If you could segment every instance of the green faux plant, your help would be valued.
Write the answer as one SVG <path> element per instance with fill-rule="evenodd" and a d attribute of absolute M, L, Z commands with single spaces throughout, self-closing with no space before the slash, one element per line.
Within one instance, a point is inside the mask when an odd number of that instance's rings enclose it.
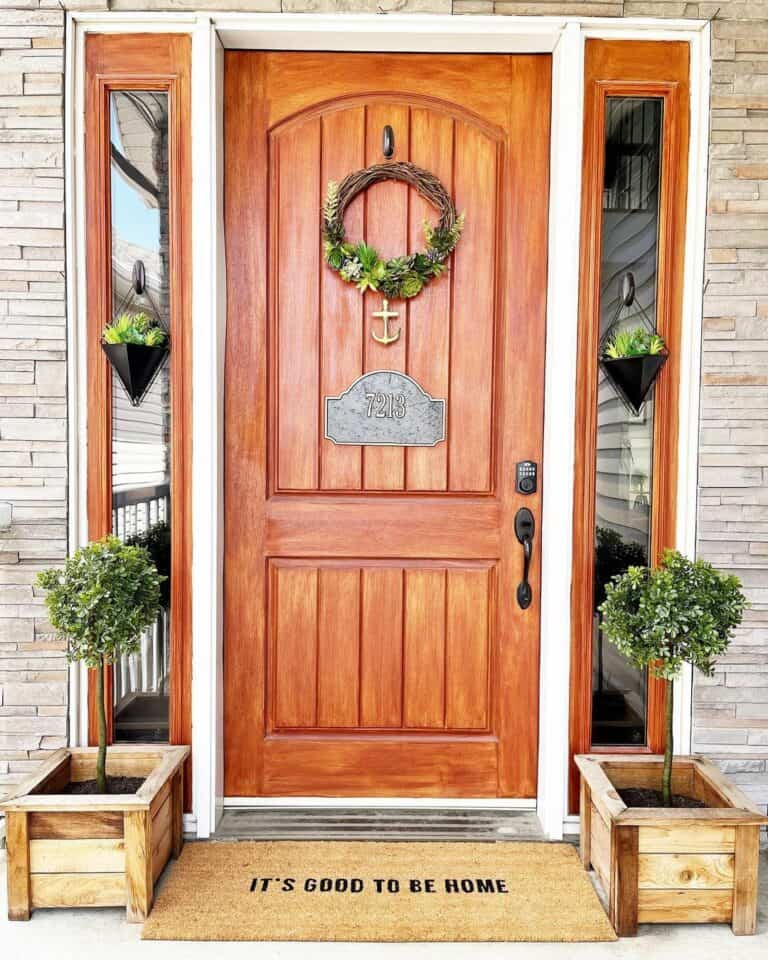
<path fill-rule="evenodd" d="M 51 625 L 68 643 L 68 660 L 83 662 L 96 673 L 97 693 L 96 697 L 99 738 L 96 775 L 98 793 L 106 793 L 106 723 L 104 689 L 104 667 L 124 655 L 138 652 L 142 633 L 153 624 L 160 610 L 160 588 L 162 580 L 146 549 L 125 544 L 112 535 L 78 549 L 62 567 L 43 570 L 37 575 L 37 585 L 47 591 L 45 601 Z"/>
<path fill-rule="evenodd" d="M 606 598 L 599 607 L 604 635 L 636 666 L 665 681 L 666 704 L 665 711 L 666 738 L 662 785 L 663 802 L 667 807 L 672 804 L 671 782 L 673 749 L 673 679 L 678 677 L 684 663 L 688 662 L 707 675 L 712 675 L 717 658 L 727 650 L 734 630 L 741 622 L 747 603 L 737 577 L 721 573 L 704 560 L 691 561 L 676 551 L 666 550 L 658 568 L 632 566 L 605 586 Z"/>
<path fill-rule="evenodd" d="M 165 330 L 145 313 L 140 312 L 135 314 L 124 313 L 104 328 L 102 335 L 103 341 L 108 344 L 131 344 L 155 347 L 161 347 L 166 345 L 168 339 Z"/>
<path fill-rule="evenodd" d="M 460 215 L 448 226 L 432 225 L 427 221 L 422 222 L 426 245 L 423 251 L 383 260 L 376 248 L 363 242 L 348 243 L 340 210 L 339 184 L 330 181 L 322 211 L 323 252 L 325 261 L 345 282 L 353 284 L 364 294 L 368 289 L 393 299 L 409 299 L 418 295 L 425 286 L 445 271 L 447 260 L 459 241 L 465 222 L 464 214 Z"/>
<path fill-rule="evenodd" d="M 594 586 L 596 607 L 605 599 L 605 587 L 614 577 L 626 571 L 629 566 L 647 564 L 647 555 L 645 547 L 635 541 L 624 538 L 617 530 L 600 525 L 596 529 L 596 539 L 595 582 Z"/>
<path fill-rule="evenodd" d="M 656 333 L 652 333 L 641 327 L 618 330 L 607 340 L 603 348 L 603 359 L 610 360 L 662 355 L 665 351 L 666 347 L 664 339 Z"/>
<path fill-rule="evenodd" d="M 170 527 L 165 521 L 159 521 L 144 531 L 127 538 L 126 543 L 131 546 L 137 546 L 142 547 L 147 551 L 163 581 L 161 585 L 161 605 L 168 610 L 170 603 L 171 534 Z"/>

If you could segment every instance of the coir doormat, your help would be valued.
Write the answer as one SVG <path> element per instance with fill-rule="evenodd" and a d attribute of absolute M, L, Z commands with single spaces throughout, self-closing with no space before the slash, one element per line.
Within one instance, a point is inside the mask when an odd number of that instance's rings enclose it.
<path fill-rule="evenodd" d="M 202 842 L 186 844 L 179 861 L 172 865 L 141 934 L 144 940 L 250 941 L 609 941 L 617 939 L 573 847 L 566 843 L 282 842 Z"/>

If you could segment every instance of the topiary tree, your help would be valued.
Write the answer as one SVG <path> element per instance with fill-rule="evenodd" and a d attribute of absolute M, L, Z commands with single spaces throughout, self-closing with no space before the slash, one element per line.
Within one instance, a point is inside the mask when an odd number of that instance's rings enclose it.
<path fill-rule="evenodd" d="M 45 600 L 51 624 L 68 643 L 68 660 L 83 662 L 96 671 L 97 689 L 96 697 L 99 741 L 96 772 L 97 788 L 100 793 L 106 793 L 106 723 L 104 689 L 104 667 L 124 655 L 137 652 L 142 634 L 156 619 L 160 609 L 160 586 L 162 579 L 145 548 L 125 544 L 112 535 L 78 549 L 62 567 L 44 570 L 38 574 L 37 583 L 47 591 Z"/>
<path fill-rule="evenodd" d="M 662 789 L 664 805 L 670 806 L 672 801 L 671 786 L 673 747 L 673 679 L 679 675 L 684 662 L 689 662 L 707 675 L 712 675 L 716 658 L 725 652 L 748 604 L 741 590 L 741 583 L 735 576 L 722 574 L 703 560 L 691 561 L 676 551 L 667 550 L 658 568 L 632 566 L 606 586 L 606 598 L 599 608 L 602 615 L 602 629 L 611 642 L 636 666 L 665 681 L 666 705 L 666 737 Z"/>

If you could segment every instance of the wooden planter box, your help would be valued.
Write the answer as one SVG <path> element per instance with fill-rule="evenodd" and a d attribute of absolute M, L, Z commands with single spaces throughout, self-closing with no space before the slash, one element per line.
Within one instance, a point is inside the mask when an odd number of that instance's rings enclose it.
<path fill-rule="evenodd" d="M 96 748 L 62 749 L 52 754 L 33 775 L 21 784 L 13 796 L 0 804 L 6 816 L 8 915 L 10 920 L 28 920 L 34 907 L 126 906 L 128 921 L 142 922 L 151 910 L 155 883 L 171 855 L 178 857 L 182 846 L 183 765 L 190 748 L 121 745 L 108 750 L 107 773 L 113 776 L 142 776 L 147 778 L 137 793 L 130 795 L 68 795 L 56 792 L 71 782 L 95 778 Z"/>
<path fill-rule="evenodd" d="M 643 755 L 597 755 L 579 755 L 575 759 L 581 774 L 580 828 L 581 858 L 585 868 L 593 867 L 606 894 L 610 919 L 619 936 L 635 935 L 638 923 L 730 923 L 735 934 L 755 934 L 760 827 L 768 822 L 768 818 L 708 760 L 694 756 L 674 758 L 672 791 L 702 800 L 709 806 L 695 809 L 626 807 L 616 790 L 631 787 L 661 788 L 663 757 Z"/>

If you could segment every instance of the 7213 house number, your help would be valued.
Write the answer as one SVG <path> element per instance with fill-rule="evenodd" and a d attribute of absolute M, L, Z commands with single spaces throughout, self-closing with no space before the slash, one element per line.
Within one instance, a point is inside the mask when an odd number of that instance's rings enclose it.
<path fill-rule="evenodd" d="M 445 440 L 445 400 L 432 398 L 414 379 L 399 371 L 379 370 L 367 373 L 357 379 L 339 397 L 325 396 L 325 439 L 336 444 L 394 446 L 433 446 Z"/>
<path fill-rule="evenodd" d="M 365 398 L 367 402 L 367 417 L 403 419 L 406 415 L 407 409 L 407 401 L 404 394 L 384 393 L 366 393 Z"/>

